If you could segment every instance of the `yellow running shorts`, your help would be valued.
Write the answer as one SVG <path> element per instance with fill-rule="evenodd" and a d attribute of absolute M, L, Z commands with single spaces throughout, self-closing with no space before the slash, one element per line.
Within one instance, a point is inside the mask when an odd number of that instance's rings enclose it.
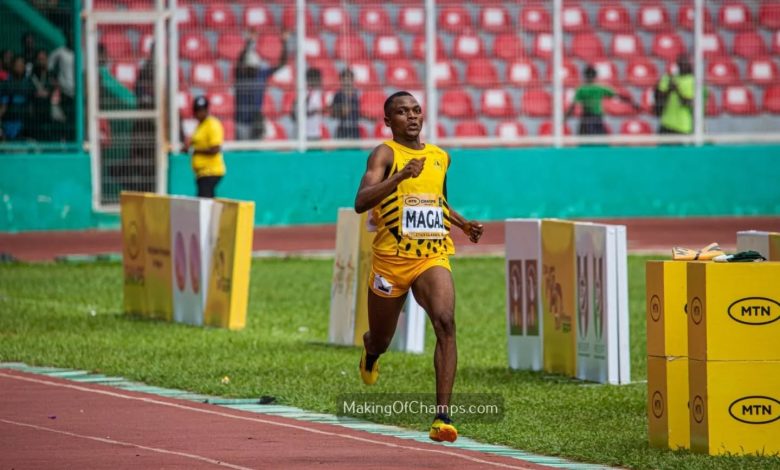
<path fill-rule="evenodd" d="M 391 298 L 399 297 L 407 293 L 414 282 L 421 274 L 432 267 L 439 266 L 451 271 L 451 267 L 448 255 L 439 255 L 429 258 L 407 258 L 373 253 L 372 268 L 369 280 L 369 287 L 377 296 Z"/>

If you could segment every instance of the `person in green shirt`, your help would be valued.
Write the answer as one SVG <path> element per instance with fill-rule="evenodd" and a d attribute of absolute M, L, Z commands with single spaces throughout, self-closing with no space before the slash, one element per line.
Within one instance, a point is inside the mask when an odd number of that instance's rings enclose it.
<path fill-rule="evenodd" d="M 568 119 L 574 112 L 577 103 L 580 103 L 582 110 L 582 115 L 580 120 L 579 135 L 602 135 L 607 133 L 603 120 L 603 116 L 602 99 L 616 97 L 630 104 L 637 108 L 630 96 L 618 94 L 611 88 L 607 86 L 595 83 L 597 72 L 595 68 L 589 64 L 584 71 L 585 84 L 579 87 L 576 92 L 573 100 L 566 112 L 565 118 Z"/>
<path fill-rule="evenodd" d="M 694 125 L 693 120 L 693 112 L 695 92 L 695 79 L 692 65 L 686 55 L 682 54 L 677 57 L 678 71 L 676 75 L 665 74 L 660 80 L 656 88 L 655 98 L 660 119 L 659 134 L 692 134 Z M 706 99 L 707 93 L 706 88 L 702 96 Z"/>

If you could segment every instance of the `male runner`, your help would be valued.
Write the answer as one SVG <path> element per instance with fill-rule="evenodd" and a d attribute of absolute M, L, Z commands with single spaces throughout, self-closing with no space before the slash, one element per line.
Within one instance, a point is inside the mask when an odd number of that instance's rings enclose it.
<path fill-rule="evenodd" d="M 457 366 L 457 356 L 454 313 L 455 309 L 455 292 L 448 255 L 454 253 L 454 245 L 449 233 L 451 225 L 462 229 L 475 244 L 482 235 L 483 225 L 475 221 L 467 221 L 447 205 L 446 174 L 450 164 L 450 156 L 435 145 L 421 143 L 419 136 L 424 122 L 421 106 L 409 92 L 401 91 L 390 96 L 384 104 L 385 124 L 391 128 L 393 139 L 378 146 L 371 153 L 355 199 L 355 210 L 359 213 L 372 210 L 371 218 L 377 228 L 373 246 L 373 260 L 368 297 L 369 330 L 363 335 L 364 347 L 360 363 L 361 379 L 368 385 L 374 384 L 378 377 L 378 357 L 387 350 L 395 331 L 399 315 L 411 287 L 417 301 L 425 310 L 431 320 L 437 339 L 434 357 L 437 411 L 428 436 L 435 441 L 456 441 L 457 431 L 450 421 L 448 409 Z"/>

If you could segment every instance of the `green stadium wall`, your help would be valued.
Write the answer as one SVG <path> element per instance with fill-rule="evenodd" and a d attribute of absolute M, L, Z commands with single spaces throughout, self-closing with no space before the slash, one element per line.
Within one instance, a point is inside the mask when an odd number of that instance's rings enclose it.
<path fill-rule="evenodd" d="M 496 220 L 512 217 L 555 217 L 568 218 L 780 215 L 780 146 L 761 146 L 645 147 L 609 147 L 498 149 L 453 149 L 448 181 L 449 199 L 454 208 L 469 218 Z M 282 152 L 230 152 L 225 155 L 228 173 L 218 187 L 219 196 L 256 201 L 255 225 L 277 225 L 335 223 L 337 208 L 351 206 L 367 156 L 367 151 L 345 150 L 338 151 Z M 0 155 L 0 231 L 118 228 L 118 217 L 92 212 L 89 156 L 84 153 Z M 169 183 L 170 194 L 195 195 L 194 180 L 187 155 L 170 156 Z"/>

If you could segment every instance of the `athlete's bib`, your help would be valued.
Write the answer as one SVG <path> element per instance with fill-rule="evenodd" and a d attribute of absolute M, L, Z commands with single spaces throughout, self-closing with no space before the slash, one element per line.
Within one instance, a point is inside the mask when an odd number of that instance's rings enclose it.
<path fill-rule="evenodd" d="M 401 225 L 401 234 L 406 237 L 413 239 L 442 239 L 447 236 L 448 231 L 444 224 L 444 214 L 441 202 L 441 198 L 434 194 L 408 194 L 403 197 L 403 207 Z"/>

